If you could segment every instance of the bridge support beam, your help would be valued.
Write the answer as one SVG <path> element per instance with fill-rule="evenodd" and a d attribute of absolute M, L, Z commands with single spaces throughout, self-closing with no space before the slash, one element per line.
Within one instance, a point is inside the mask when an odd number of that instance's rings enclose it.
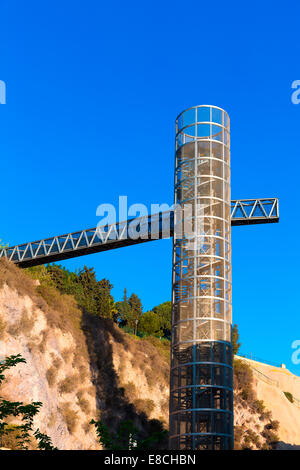
<path fill-rule="evenodd" d="M 170 449 L 216 450 L 231 449 L 233 445 L 232 345 L 231 340 L 232 319 L 231 304 L 231 237 L 230 170 L 230 131 L 229 118 L 226 112 L 219 108 L 211 106 L 198 106 L 186 110 L 177 117 L 176 124 L 175 203 L 180 205 L 184 228 L 181 234 L 178 228 L 181 221 L 176 210 L 174 217 L 173 274 L 172 301 L 172 339 L 170 405 Z"/>

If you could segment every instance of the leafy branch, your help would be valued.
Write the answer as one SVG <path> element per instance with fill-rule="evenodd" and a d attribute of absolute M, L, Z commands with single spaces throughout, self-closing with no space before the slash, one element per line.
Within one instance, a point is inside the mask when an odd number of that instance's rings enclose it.
<path fill-rule="evenodd" d="M 38 441 L 38 445 L 39 449 L 48 450 L 57 450 L 52 445 L 49 437 L 38 430 L 33 433 L 33 424 L 34 418 L 39 412 L 42 406 L 42 402 L 34 402 L 26 405 L 22 402 L 14 402 L 6 400 L 0 397 L 0 440 L 2 436 L 11 432 L 9 425 L 6 421 L 7 418 L 12 417 L 16 417 L 21 419 L 22 424 L 14 426 L 14 430 L 18 431 L 16 438 L 18 441 L 18 448 L 21 450 L 28 450 L 28 447 L 31 441 L 31 432 L 35 436 Z M 6 357 L 4 361 L 0 362 L 0 387 L 5 379 L 4 372 L 20 363 L 26 363 L 26 360 L 19 354 Z"/>

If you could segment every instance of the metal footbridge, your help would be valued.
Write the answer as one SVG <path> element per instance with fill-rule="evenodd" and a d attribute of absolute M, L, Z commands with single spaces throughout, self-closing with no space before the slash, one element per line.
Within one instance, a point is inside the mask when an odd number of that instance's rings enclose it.
<path fill-rule="evenodd" d="M 77 257 L 155 240 L 172 237 L 174 233 L 174 211 L 168 211 L 113 224 L 75 232 L 14 246 L 0 250 L 0 258 L 5 257 L 20 267 L 25 268 Z M 231 226 L 267 223 L 275 223 L 279 221 L 279 204 L 277 198 L 231 200 Z M 133 237 L 131 231 L 134 226 L 134 234 L 139 233 Z"/>

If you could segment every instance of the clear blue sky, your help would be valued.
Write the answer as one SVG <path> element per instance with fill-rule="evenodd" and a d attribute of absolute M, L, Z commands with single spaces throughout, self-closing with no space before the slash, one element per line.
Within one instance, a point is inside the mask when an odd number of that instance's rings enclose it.
<path fill-rule="evenodd" d="M 187 107 L 198 104 L 214 104 L 226 109 L 231 117 L 232 159 L 232 198 L 280 197 L 281 224 L 233 228 L 233 316 L 239 327 L 244 351 L 273 361 L 282 362 L 299 375 L 300 367 L 291 365 L 291 342 L 299 337 L 299 218 L 298 209 L 300 178 L 300 106 L 291 103 L 291 83 L 300 78 L 299 61 L 299 3 L 252 2 L 248 5 L 235 2 L 206 2 L 150 1 L 104 2 L 93 0 L 27 1 L 3 0 L 0 9 L 0 79 L 7 83 L 7 105 L 0 105 L 1 205 L 1 238 L 11 245 L 93 226 L 97 224 L 96 207 L 103 202 L 116 204 L 119 195 L 128 195 L 129 203 L 171 203 L 173 199 L 174 143 L 174 120 L 178 113 Z M 98 278 L 106 277 L 113 283 L 115 299 L 121 298 L 124 287 L 140 295 L 146 310 L 171 298 L 171 240 L 164 240 L 69 261 L 64 263 L 70 270 L 85 264 L 95 267 Z"/>

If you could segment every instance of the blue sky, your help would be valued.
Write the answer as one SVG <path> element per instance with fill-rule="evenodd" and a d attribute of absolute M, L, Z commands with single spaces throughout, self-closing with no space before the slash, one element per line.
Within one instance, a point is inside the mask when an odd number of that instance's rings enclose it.
<path fill-rule="evenodd" d="M 295 1 L 284 6 L 271 2 L 251 2 L 248 7 L 237 2 L 161 1 L 144 2 L 132 1 L 99 2 L 95 0 L 79 1 L 1 1 L 0 30 L 0 78 L 7 84 L 7 105 L 0 105 L 1 205 L 0 237 L 11 245 L 97 225 L 96 208 L 101 203 L 117 204 L 118 195 L 127 195 L 129 204 L 139 202 L 147 204 L 173 201 L 174 143 L 174 119 L 183 109 L 198 104 L 212 104 L 225 108 L 231 116 L 232 166 L 232 198 L 280 197 L 280 224 L 232 228 L 233 261 L 233 316 L 239 326 L 243 351 L 284 364 L 300 376 L 300 366 L 291 365 L 291 342 L 299 338 L 299 253 L 297 246 L 300 225 L 297 208 L 300 170 L 300 106 L 291 103 L 291 83 L 300 78 L 299 61 L 299 3 Z M 171 240 L 164 240 L 69 261 L 64 263 L 70 269 L 86 265 L 95 267 L 98 278 L 106 277 L 113 283 L 115 299 L 121 298 L 124 287 L 140 295 L 146 310 L 171 297 Z"/>

